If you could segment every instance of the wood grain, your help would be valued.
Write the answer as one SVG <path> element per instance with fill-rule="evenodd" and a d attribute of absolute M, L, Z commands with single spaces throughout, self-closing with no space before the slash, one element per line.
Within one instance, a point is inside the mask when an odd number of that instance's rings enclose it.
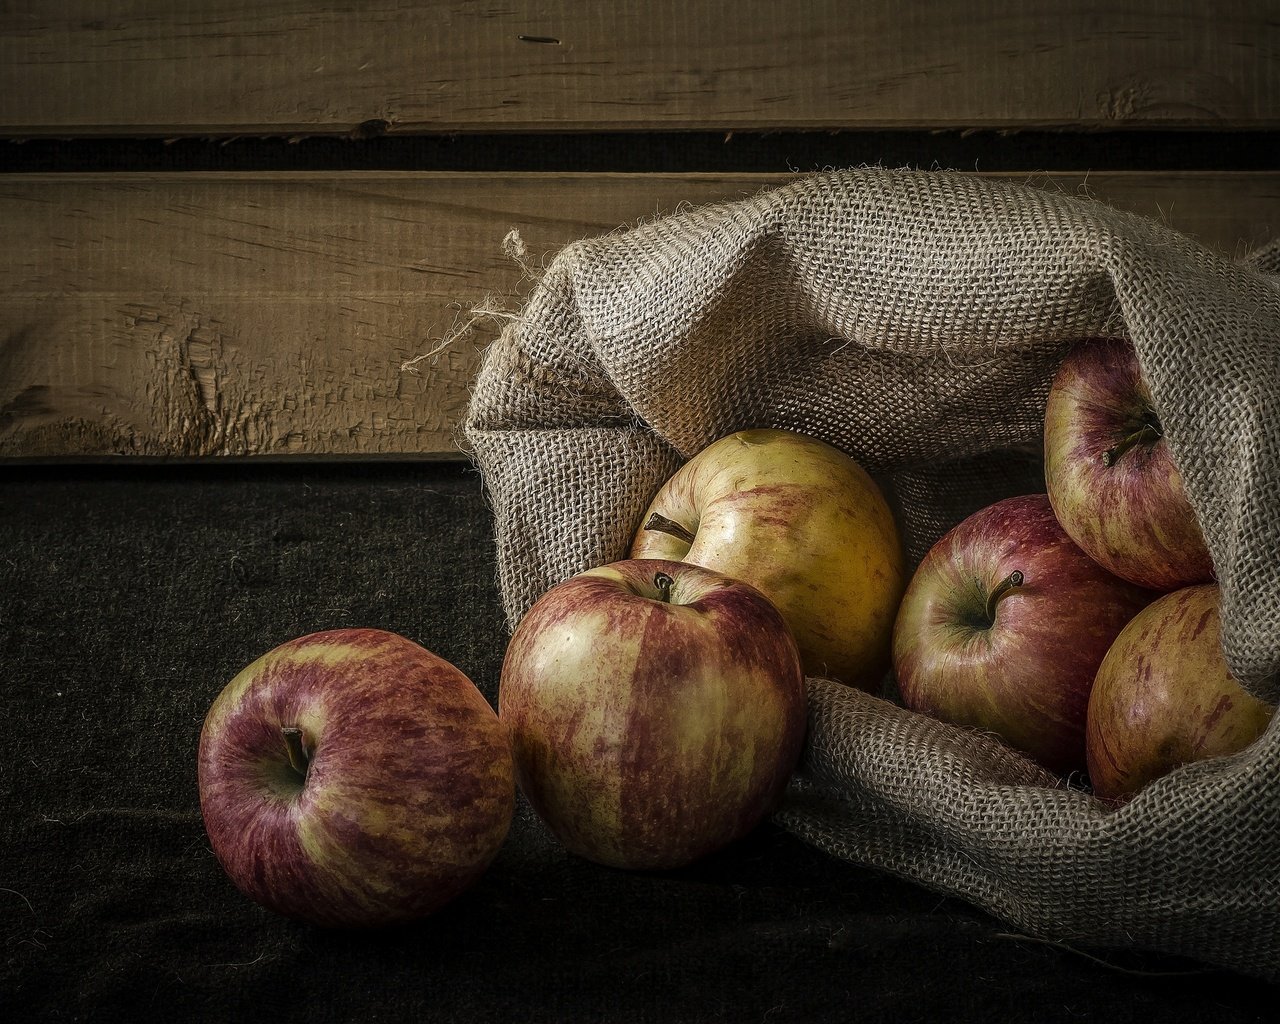
<path fill-rule="evenodd" d="M 324 0 L 204 0 L 196 5 L 160 0 L 40 0 L 0 6 L 0 135 L 317 133 L 565 129 L 735 129 L 888 127 L 1280 127 L 1280 23 L 1272 0 L 1145 0 L 1115 5 L 1089 0 L 1026 0 L 1022 3 L 878 0 L 814 0 L 786 5 L 773 0 L 603 0 L 586 6 L 577 0 L 500 4 L 479 0 L 363 0 L 353 3 Z"/>
<path fill-rule="evenodd" d="M 527 244 L 532 270 L 564 243 L 692 203 L 741 197 L 787 176 L 740 175 L 485 174 L 316 172 L 287 174 L 123 174 L 0 177 L 0 222 L 7 226 L 0 252 L 0 456 L 26 459 L 103 456 L 458 457 L 457 429 L 483 346 L 495 336 L 498 319 L 484 318 L 444 345 L 475 308 L 515 309 L 530 283 L 502 250 L 502 239 L 514 226 Z M 1031 178 L 1044 187 L 1087 192 L 1114 205 L 1157 217 L 1221 250 L 1239 254 L 1280 231 L 1280 174 L 1120 174 Z"/>

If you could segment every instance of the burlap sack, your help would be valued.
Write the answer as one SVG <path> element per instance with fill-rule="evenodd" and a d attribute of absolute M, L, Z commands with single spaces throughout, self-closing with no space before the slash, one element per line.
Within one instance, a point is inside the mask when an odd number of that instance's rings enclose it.
<path fill-rule="evenodd" d="M 700 209 L 565 247 L 551 263 L 523 309 L 486 354 L 464 428 L 494 506 L 500 585 L 512 626 L 543 590 L 581 569 L 623 557 L 651 495 L 685 458 L 737 427 L 778 426 L 813 434 L 841 447 L 878 477 L 896 505 L 912 565 L 949 525 L 996 498 L 1043 489 L 1039 458 L 1043 405 L 1052 372 L 1073 338 L 1125 333 L 1135 345 L 1218 569 L 1223 594 L 1224 648 L 1236 677 L 1266 700 L 1280 697 L 1280 301 L 1274 248 L 1253 263 L 1228 260 L 1155 223 L 1057 192 L 959 174 L 870 170 L 815 174 L 754 198 Z M 941 724 L 827 680 L 810 679 L 810 738 L 804 764 L 779 818 L 794 833 L 842 858 L 889 871 L 973 902 L 1032 935 L 1069 943 L 1173 952 L 1280 981 L 1280 724 L 1240 755 L 1178 769 L 1117 811 L 1054 779 L 988 737 Z"/>

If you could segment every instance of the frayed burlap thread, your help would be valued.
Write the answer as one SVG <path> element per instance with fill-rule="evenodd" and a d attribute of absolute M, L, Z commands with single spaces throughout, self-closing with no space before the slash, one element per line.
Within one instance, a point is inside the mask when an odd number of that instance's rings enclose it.
<path fill-rule="evenodd" d="M 487 351 L 464 426 L 494 511 L 500 586 L 511 625 L 544 590 L 579 570 L 622 557 L 652 494 L 683 460 L 734 428 L 772 425 L 816 435 L 844 449 L 881 481 L 895 509 L 913 565 L 948 527 L 991 500 L 1044 488 L 1039 459 L 1044 401 L 1053 371 L 1070 344 L 1082 337 L 1123 334 L 1134 342 L 1223 586 L 1223 647 L 1236 677 L 1266 700 L 1280 697 L 1280 296 L 1277 247 L 1234 261 L 1152 221 L 1048 189 L 955 173 L 862 169 L 801 176 L 781 188 L 569 245 L 553 259 L 522 310 Z M 1036 937 L 1083 945 L 1137 948 L 1183 955 L 1275 980 L 1280 974 L 1280 725 L 1240 755 L 1179 769 L 1116 810 L 1050 777 L 988 736 L 925 719 L 886 701 L 822 679 L 810 679 L 810 737 L 803 765 L 778 820 L 830 853 L 970 900 Z"/>

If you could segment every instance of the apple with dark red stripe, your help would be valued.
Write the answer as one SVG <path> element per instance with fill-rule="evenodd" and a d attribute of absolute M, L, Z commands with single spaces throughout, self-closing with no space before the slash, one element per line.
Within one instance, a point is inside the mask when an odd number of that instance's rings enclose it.
<path fill-rule="evenodd" d="M 913 710 L 961 725 L 992 731 L 1051 770 L 1064 774 L 1085 767 L 1084 734 L 1089 693 L 1095 674 L 1113 639 L 1154 594 L 1107 573 L 1076 546 L 1059 525 L 1044 493 L 1005 499 L 973 514 L 941 538 L 922 561 L 907 588 L 894 628 L 894 667 L 905 704 Z"/>
<path fill-rule="evenodd" d="M 1089 774 L 1096 796 L 1122 802 L 1154 780 L 1183 765 L 1240 751 L 1259 737 L 1269 724 L 1275 708 L 1249 694 L 1231 675 L 1221 647 L 1220 594 L 1217 584 L 1186 587 L 1159 598 L 1133 618 L 1114 642 L 1099 668 L 1088 706 L 1087 750 Z"/>
<path fill-rule="evenodd" d="M 1093 339 L 1075 346 L 1056 372 L 1046 403 L 1044 441 L 1046 488 L 1057 518 L 1075 543 L 1109 572 L 1142 586 L 1161 591 L 1213 580 L 1214 568 L 1201 528 L 1164 435 L 1164 430 L 1132 345 L 1122 339 Z"/>
<path fill-rule="evenodd" d="M 514 773 L 507 736 L 494 711 L 473 683 L 455 666 L 402 636 L 375 629 L 343 629 L 307 635 L 279 646 L 243 669 L 214 700 L 200 735 L 198 777 L 202 815 L 216 857 L 238 889 L 278 913 L 330 926 L 374 926 L 423 917 L 457 896 L 482 874 L 506 837 L 514 812 Z"/>
<path fill-rule="evenodd" d="M 498 713 L 510 729 L 518 781 L 536 811 L 569 850 L 601 864 L 633 869 L 670 868 L 687 864 L 747 834 L 776 805 L 799 758 L 806 722 L 804 681 L 796 642 L 777 608 L 754 587 L 699 566 L 667 560 L 635 559 L 588 570 L 552 588 L 533 605 L 513 635 L 502 668 Z"/>

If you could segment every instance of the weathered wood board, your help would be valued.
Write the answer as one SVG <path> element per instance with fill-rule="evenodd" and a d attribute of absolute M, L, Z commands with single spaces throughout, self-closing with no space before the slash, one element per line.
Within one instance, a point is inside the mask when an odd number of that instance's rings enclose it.
<path fill-rule="evenodd" d="M 737 130 L 872 127 L 1280 127 L 1280 22 L 1269 0 L 1158 0 L 1112 5 L 1089 0 L 1027 0 L 1021 3 L 877 0 L 819 0 L 782 4 L 774 0 L 606 0 L 588 5 L 572 0 L 498 4 L 469 0 L 335 2 L 331 0 L 203 0 L 199 3 L 135 0 L 105 6 L 95 0 L 40 0 L 0 6 L 0 135 L 163 135 L 388 131 L 675 129 Z"/>
<path fill-rule="evenodd" d="M 108 456 L 459 457 L 457 429 L 482 347 L 495 336 L 497 319 L 483 317 L 459 336 L 474 308 L 515 309 L 531 283 L 501 249 L 505 234 L 518 228 L 535 266 L 565 243 L 693 203 L 740 197 L 786 179 L 776 175 L 490 174 L 315 172 L 243 174 L 5 175 L 0 182 L 0 457 L 21 458 Z M 1041 186 L 1088 193 L 1120 207 L 1159 218 L 1219 249 L 1238 254 L 1280 232 L 1279 173 L 1061 175 L 1029 179 Z"/>

